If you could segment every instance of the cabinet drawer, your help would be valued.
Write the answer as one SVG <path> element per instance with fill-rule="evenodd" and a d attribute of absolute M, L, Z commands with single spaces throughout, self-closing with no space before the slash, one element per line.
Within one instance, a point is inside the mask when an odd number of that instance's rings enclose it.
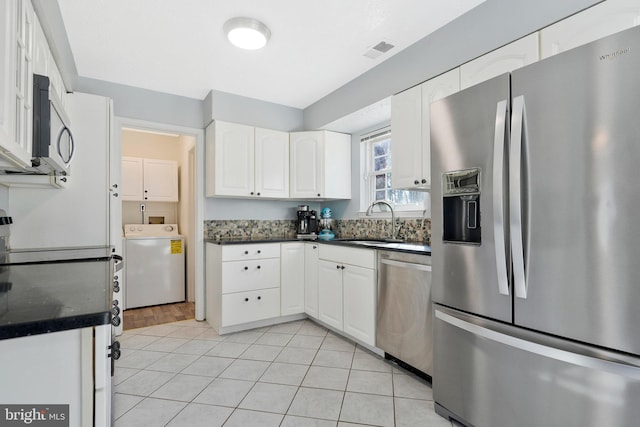
<path fill-rule="evenodd" d="M 222 294 L 278 287 L 280 286 L 280 260 L 277 258 L 266 259 L 222 262 Z"/>
<path fill-rule="evenodd" d="M 376 252 L 372 249 L 360 249 L 341 246 L 327 245 L 321 244 L 319 250 L 319 258 L 325 260 L 343 264 L 347 264 L 359 266 L 372 269 L 375 269 L 376 259 Z"/>
<path fill-rule="evenodd" d="M 280 288 L 262 289 L 261 290 L 222 295 L 222 327 L 266 319 L 280 316 Z"/>
<path fill-rule="evenodd" d="M 272 244 L 241 244 L 225 245 L 222 249 L 222 261 L 236 261 L 250 259 L 279 258 L 280 254 L 280 243 L 274 243 Z"/>

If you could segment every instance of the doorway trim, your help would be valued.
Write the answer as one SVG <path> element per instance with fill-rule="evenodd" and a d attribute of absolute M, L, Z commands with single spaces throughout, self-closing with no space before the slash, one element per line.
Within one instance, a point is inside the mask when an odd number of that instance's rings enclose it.
<path fill-rule="evenodd" d="M 150 131 L 167 132 L 194 137 L 196 141 L 195 146 L 195 172 L 193 192 L 194 196 L 195 224 L 194 234 L 195 242 L 195 252 L 194 256 L 195 266 L 195 318 L 200 321 L 205 320 L 205 295 L 204 272 L 204 169 L 205 148 L 204 143 L 204 129 L 193 128 L 124 117 L 116 116 L 114 142 L 121 151 L 122 145 L 122 132 L 124 128 Z"/>

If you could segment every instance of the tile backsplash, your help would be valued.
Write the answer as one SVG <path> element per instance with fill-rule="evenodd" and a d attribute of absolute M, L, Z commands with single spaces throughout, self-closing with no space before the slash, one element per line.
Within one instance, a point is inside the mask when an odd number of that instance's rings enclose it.
<path fill-rule="evenodd" d="M 205 239 L 218 240 L 250 240 L 273 239 L 287 239 L 296 237 L 296 220 L 205 220 L 204 225 Z M 337 238 L 391 238 L 391 219 L 367 219 L 334 220 L 332 228 Z M 396 220 L 398 229 L 398 237 L 405 240 L 430 243 L 431 229 L 431 220 L 427 218 L 401 218 Z"/>

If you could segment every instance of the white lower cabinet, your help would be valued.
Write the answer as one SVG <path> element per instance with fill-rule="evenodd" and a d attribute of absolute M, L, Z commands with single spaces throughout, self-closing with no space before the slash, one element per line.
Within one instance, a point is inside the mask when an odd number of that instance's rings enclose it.
<path fill-rule="evenodd" d="M 280 317 L 280 243 L 275 243 L 242 245 L 238 244 L 224 245 L 208 243 L 206 247 L 206 319 L 218 333 L 225 333 L 225 328 L 266 319 L 276 318 Z"/>
<path fill-rule="evenodd" d="M 339 246 L 321 245 L 319 254 L 318 271 L 318 304 L 319 320 L 336 329 L 368 345 L 375 346 L 375 305 L 376 288 L 375 251 L 367 249 L 356 249 Z"/>
<path fill-rule="evenodd" d="M 0 340 L 0 366 L 2 366 L 2 382 L 8 386 L 0 387 L 0 401 L 4 406 L 13 404 L 26 407 L 54 404 L 67 404 L 66 425 L 73 427 L 89 426 L 104 427 L 111 425 L 111 360 L 108 356 L 111 339 L 111 324 Z M 30 423 L 17 422 L 13 423 L 9 421 L 1 425 L 14 424 L 25 425 Z M 48 424 L 36 422 L 32 425 Z"/>
<path fill-rule="evenodd" d="M 251 322 L 280 316 L 280 288 L 265 289 L 227 294 L 222 295 L 222 326 L 228 326 Z"/>
<path fill-rule="evenodd" d="M 281 243 L 281 250 L 280 258 L 281 266 L 281 316 L 304 313 L 305 311 L 305 243 L 301 242 L 293 242 L 291 243 Z"/>
<path fill-rule="evenodd" d="M 376 251 L 371 249 L 361 249 L 335 245 L 296 241 L 292 242 L 257 244 L 222 244 L 206 243 L 206 319 L 219 334 L 300 318 L 305 315 L 318 320 L 327 326 L 367 345 L 375 346 L 376 282 Z"/>
<path fill-rule="evenodd" d="M 368 268 L 347 265 L 343 271 L 343 331 L 361 341 L 371 345 L 375 344 L 376 277 L 375 270 Z"/>
<path fill-rule="evenodd" d="M 342 271 L 339 269 L 340 265 L 332 261 L 319 260 L 318 265 L 318 319 L 339 330 L 343 330 L 343 292 Z"/>
<path fill-rule="evenodd" d="M 304 281 L 304 300 L 304 311 L 308 316 L 318 319 L 318 300 L 319 296 L 318 289 L 319 260 L 318 256 L 319 250 L 319 245 L 316 243 L 305 243 L 304 270 L 305 274 Z"/>

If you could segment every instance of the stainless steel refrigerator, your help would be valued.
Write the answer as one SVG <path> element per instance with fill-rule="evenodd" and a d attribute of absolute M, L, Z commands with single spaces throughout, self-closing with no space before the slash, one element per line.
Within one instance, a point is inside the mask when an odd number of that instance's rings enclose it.
<path fill-rule="evenodd" d="M 633 28 L 484 82 L 431 104 L 433 301 L 435 305 L 433 390 L 437 413 L 473 426 L 637 426 L 640 422 L 640 28 Z"/>

